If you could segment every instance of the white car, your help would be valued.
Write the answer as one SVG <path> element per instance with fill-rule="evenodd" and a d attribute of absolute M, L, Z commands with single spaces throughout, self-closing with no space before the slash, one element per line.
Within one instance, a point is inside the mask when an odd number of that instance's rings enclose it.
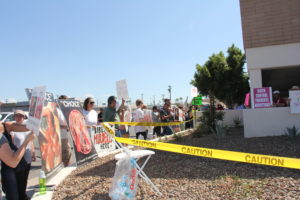
<path fill-rule="evenodd" d="M 0 122 L 3 122 L 14 121 L 14 113 L 12 112 L 1 112 L 0 115 Z"/>
<path fill-rule="evenodd" d="M 1 112 L 0 115 L 0 122 L 4 122 L 15 121 L 14 116 L 14 112 Z M 26 116 L 25 119 L 28 119 L 28 112 L 25 112 Z"/>

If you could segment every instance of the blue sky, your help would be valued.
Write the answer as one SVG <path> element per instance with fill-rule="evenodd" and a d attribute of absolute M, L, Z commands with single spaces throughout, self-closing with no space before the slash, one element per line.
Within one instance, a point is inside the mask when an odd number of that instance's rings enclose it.
<path fill-rule="evenodd" d="M 203 64 L 211 54 L 226 50 L 232 43 L 236 44 L 239 48 L 243 48 L 240 13 L 238 0 L 228 0 L 224 1 L 216 0 L 166 0 L 162 1 L 156 0 L 86 0 L 61 0 L 43 1 L 39 0 L 0 1 L 0 71 L 1 77 L 0 100 L 12 98 L 19 100 L 26 100 L 25 88 L 42 85 L 46 85 L 49 91 L 57 95 L 62 94 L 82 98 L 86 95 L 91 94 L 101 103 L 106 100 L 107 96 L 116 94 L 115 81 L 127 78 L 129 94 L 133 100 L 140 98 L 143 92 L 146 104 L 156 95 L 156 99 L 161 99 L 162 94 L 167 95 L 168 84 L 172 86 L 172 96 L 185 98 L 190 95 L 190 82 L 193 77 L 196 63 Z"/>

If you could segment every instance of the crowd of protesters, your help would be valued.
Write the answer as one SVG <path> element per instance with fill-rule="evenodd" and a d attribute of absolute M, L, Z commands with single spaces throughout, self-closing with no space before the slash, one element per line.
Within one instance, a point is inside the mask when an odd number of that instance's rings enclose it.
<path fill-rule="evenodd" d="M 155 126 L 153 129 L 153 137 L 160 137 L 165 135 L 169 135 L 186 129 L 193 128 L 193 121 L 191 120 L 193 117 L 192 106 L 185 110 L 182 105 L 177 106 L 171 105 L 171 101 L 168 99 L 164 99 L 164 104 L 160 109 L 157 105 L 152 107 L 152 112 L 150 117 L 152 122 L 161 122 L 165 123 L 172 122 L 181 122 L 188 121 L 188 122 L 173 126 Z M 125 101 L 123 100 L 118 110 L 116 97 L 112 96 L 108 98 L 107 107 L 103 109 L 101 107 L 98 117 L 98 123 L 107 122 L 117 122 L 115 121 L 123 122 L 129 119 L 125 120 L 125 114 L 128 110 L 128 107 L 125 106 Z M 146 105 L 144 105 L 143 101 L 138 99 L 135 103 L 136 103 L 136 109 L 132 113 L 131 120 L 129 121 L 136 122 L 149 122 L 149 119 L 145 119 L 148 117 L 145 112 L 148 110 L 149 111 Z M 141 135 L 145 141 L 148 137 L 149 127 L 145 126 L 134 126 L 135 135 L 137 140 Z M 126 125 L 116 125 L 114 126 L 117 137 L 129 137 L 129 127 Z"/>
<path fill-rule="evenodd" d="M 32 161 L 36 161 L 35 150 L 33 143 L 34 134 L 26 128 L 25 120 L 27 116 L 23 110 L 17 110 L 14 114 L 15 121 L 2 123 L 0 125 L 0 150 L 1 172 L 1 178 L 2 188 L 8 200 L 23 200 L 30 199 L 26 194 L 27 183 Z M 117 101 L 115 96 L 108 97 L 107 108 L 101 108 L 98 114 L 94 108 L 95 102 L 93 98 L 86 98 L 82 105 L 83 109 L 83 114 L 88 129 L 91 130 L 103 122 L 126 122 L 130 121 L 135 122 L 183 122 L 192 119 L 192 107 L 186 110 L 180 104 L 179 106 L 171 105 L 171 100 L 165 99 L 163 107 L 153 106 L 152 112 L 144 105 L 142 100 L 136 100 L 136 109 L 132 112 L 126 104 L 123 98 L 121 105 L 117 107 Z M 68 134 L 69 130 L 61 112 L 59 112 L 60 125 L 62 136 L 62 159 L 64 166 L 68 166 L 70 161 L 71 153 L 71 147 L 68 140 Z M 174 126 L 155 126 L 153 129 L 153 137 L 159 137 L 166 135 L 170 135 L 176 132 L 193 127 L 193 121 Z M 115 131 L 117 137 L 129 137 L 129 125 L 114 125 Z M 141 135 L 145 141 L 148 139 L 148 135 L 149 127 L 145 126 L 135 126 L 134 129 L 137 140 Z M 65 95 L 61 95 L 58 100 L 65 100 L 69 98 Z"/>

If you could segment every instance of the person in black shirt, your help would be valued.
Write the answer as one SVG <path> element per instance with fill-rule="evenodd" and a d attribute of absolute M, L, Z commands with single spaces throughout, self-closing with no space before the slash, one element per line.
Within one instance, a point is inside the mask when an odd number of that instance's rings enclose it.
<path fill-rule="evenodd" d="M 171 113 L 169 104 L 167 103 L 166 102 L 160 112 L 161 120 L 161 122 L 169 122 L 173 120 L 173 117 Z M 173 134 L 173 132 L 171 128 L 169 127 L 171 126 L 163 126 L 163 131 L 162 135 L 169 135 Z"/>

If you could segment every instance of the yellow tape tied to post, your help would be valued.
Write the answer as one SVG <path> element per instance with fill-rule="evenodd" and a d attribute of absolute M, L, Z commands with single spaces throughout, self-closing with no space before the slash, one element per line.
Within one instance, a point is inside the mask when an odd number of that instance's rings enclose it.
<path fill-rule="evenodd" d="M 241 162 L 257 164 L 273 166 L 288 168 L 300 169 L 300 159 L 284 157 L 255 154 L 238 152 L 205 148 L 189 146 L 166 143 L 141 140 L 125 138 L 115 137 L 116 141 L 132 145 L 149 148 L 166 151 L 190 155 L 205 157 L 225 160 Z M 107 125 L 103 127 L 105 127 L 110 134 L 115 132 Z"/>

